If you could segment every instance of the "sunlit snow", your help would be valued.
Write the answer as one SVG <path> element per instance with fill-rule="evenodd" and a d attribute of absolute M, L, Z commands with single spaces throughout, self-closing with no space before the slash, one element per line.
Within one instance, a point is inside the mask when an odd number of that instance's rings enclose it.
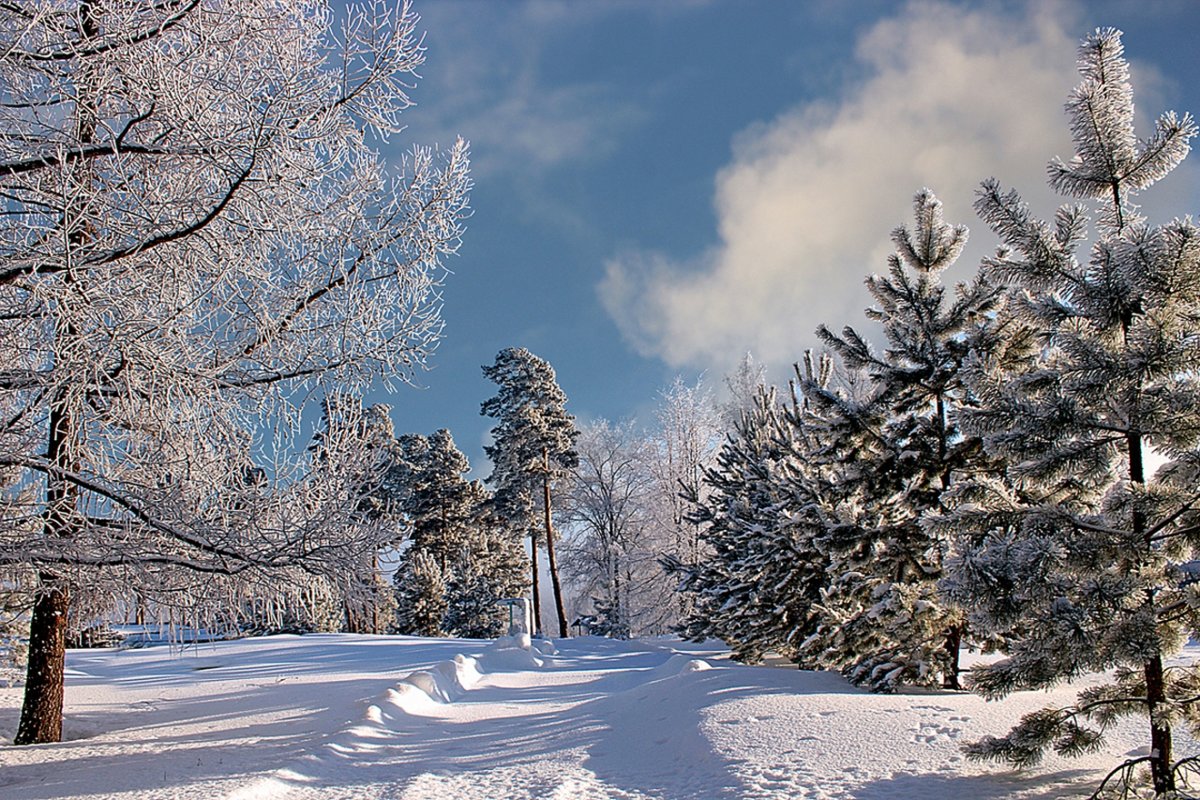
<path fill-rule="evenodd" d="M 959 745 L 982 735 L 1003 733 L 1022 713 L 1049 703 L 1069 702 L 1073 692 L 1021 693 L 999 704 L 949 691 L 874 696 L 854 688 L 833 674 L 740 665 L 729 661 L 723 648 L 665 640 L 622 642 L 588 637 L 554 642 L 480 641 L 341 635 L 260 638 L 187 647 L 69 652 L 65 743 L 27 747 L 0 747 L 0 795 L 8 800 L 63 798 L 148 798 L 262 800 L 277 798 L 513 799 L 518 798 L 852 798 L 871 799 L 1044 798 L 1079 794 L 1146 737 L 1135 721 L 1117 731 L 1105 752 L 1076 761 L 1051 758 L 1039 768 L 1022 773 L 964 762 Z M 0 733 L 11 741 L 19 704 L 19 688 L 0 692 Z"/>

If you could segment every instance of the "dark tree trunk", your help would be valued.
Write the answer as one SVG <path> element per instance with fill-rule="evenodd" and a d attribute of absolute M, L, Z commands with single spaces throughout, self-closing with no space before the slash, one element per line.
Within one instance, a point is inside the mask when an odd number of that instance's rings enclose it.
<path fill-rule="evenodd" d="M 1161 656 L 1156 656 L 1144 665 L 1144 674 L 1146 682 L 1148 707 L 1151 721 L 1151 775 L 1156 796 L 1160 797 L 1175 791 L 1175 782 L 1172 767 L 1172 731 L 1169 724 L 1155 720 L 1155 712 L 1166 700 L 1163 662 Z"/>
<path fill-rule="evenodd" d="M 27 674 L 23 705 L 17 733 L 14 739 L 15 745 L 61 742 L 63 717 L 65 664 L 65 647 L 70 596 L 67 586 L 52 575 L 42 573 L 39 577 L 40 584 L 31 619 Z"/>
<path fill-rule="evenodd" d="M 64 693 L 66 636 L 71 593 L 66 581 L 49 572 L 40 572 L 38 590 L 30 623 L 30 639 L 26 683 L 20 722 L 14 744 L 56 743 L 61 740 Z M 66 471 L 72 471 L 75 466 L 74 443 L 77 431 L 66 390 L 60 389 L 50 406 L 47 458 L 50 463 Z M 69 481 L 52 473 L 47 477 L 46 508 L 43 524 L 43 535 L 49 538 L 71 536 L 75 522 L 77 489 Z"/>
<path fill-rule="evenodd" d="M 947 666 L 943 678 L 943 688 L 954 690 L 960 690 L 961 686 L 959 678 L 960 670 L 960 654 L 964 629 L 964 625 L 956 624 L 947 631 L 945 643 L 945 648 L 947 656 Z"/>
<path fill-rule="evenodd" d="M 569 636 L 561 585 L 556 564 L 554 545 L 554 537 L 551 520 L 551 501 L 549 479 L 548 451 L 543 447 L 543 466 L 545 471 L 543 475 L 543 488 L 545 535 L 549 570 L 559 627 L 559 636 L 564 639 Z"/>
<path fill-rule="evenodd" d="M 532 588 L 533 612 L 533 630 L 530 634 L 540 635 L 542 622 L 541 611 L 538 554 L 536 536 L 531 535 Z"/>
<path fill-rule="evenodd" d="M 1157 798 L 1175 792 L 1175 782 L 1172 767 L 1172 730 L 1169 722 L 1159 719 L 1157 711 L 1167 702 L 1162 654 L 1160 650 L 1143 664 L 1146 689 L 1147 712 L 1150 722 L 1151 744 L 1151 776 Z M 1142 439 L 1140 433 L 1135 430 L 1127 434 L 1127 440 L 1130 481 L 1144 487 L 1145 471 L 1142 449 Z M 1143 536 L 1148 559 L 1153 547 L 1152 535 L 1148 528 L 1145 513 L 1141 508 L 1135 505 L 1132 516 L 1133 531 Z M 1156 617 L 1156 600 L 1152 589 L 1146 592 L 1145 604 L 1151 613 L 1151 619 Z"/>
<path fill-rule="evenodd" d="M 50 572 L 38 572 L 39 587 L 30 621 L 30 637 L 26 683 L 20 719 L 14 745 L 61 742 L 64 698 L 66 637 L 71 598 L 69 582 Z M 51 398 L 48 421 L 46 459 L 58 472 L 47 472 L 43 535 L 49 538 L 72 536 L 78 529 L 78 489 L 65 474 L 78 471 L 83 422 L 79 416 L 78 399 L 69 387 L 58 387 Z M 95 76 L 85 60 L 79 71 L 80 94 L 74 110 L 76 134 L 81 145 L 94 142 L 97 123 L 96 114 Z M 66 207 L 62 227 L 66 234 L 69 249 L 81 248 L 90 237 L 90 225 L 84 218 L 87 210 L 70 201 Z M 85 0 L 79 5 L 80 31 L 84 41 L 98 37 L 100 28 L 94 14 L 92 0 Z M 72 344 L 80 333 L 68 322 L 55 331 L 56 337 Z M 68 271 L 63 281 L 74 283 L 77 279 L 74 271 Z M 92 169 L 86 164 L 79 168 L 86 171 Z"/>

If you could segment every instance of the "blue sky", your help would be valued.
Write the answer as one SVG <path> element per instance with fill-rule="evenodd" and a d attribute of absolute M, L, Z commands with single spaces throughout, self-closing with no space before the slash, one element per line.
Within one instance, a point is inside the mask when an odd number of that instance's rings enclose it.
<path fill-rule="evenodd" d="M 1046 161 L 1071 154 L 1062 104 L 1076 80 L 1073 51 L 1080 37 L 1100 25 L 1122 29 L 1144 132 L 1161 110 L 1200 113 L 1200 2 L 1185 0 L 1011 3 L 739 0 L 416 0 L 429 49 L 405 132 L 387 147 L 450 142 L 459 134 L 472 143 L 474 170 L 473 218 L 444 291 L 445 336 L 418 389 L 402 386 L 367 398 L 392 404 L 397 433 L 447 428 L 483 472 L 481 446 L 491 422 L 478 414 L 492 388 L 479 371 L 504 346 L 525 346 L 553 364 L 579 418 L 647 416 L 659 391 L 678 373 L 690 381 L 705 372 L 715 384 L 749 350 L 779 377 L 813 340 L 816 325 L 862 324 L 866 274 L 884 269 L 890 229 L 909 220 L 912 194 L 927 184 L 944 201 L 948 220 L 971 226 L 972 242 L 952 279 L 966 278 L 995 241 L 970 212 L 973 189 L 989 175 L 1021 191 L 1038 212 L 1050 214 L 1057 200 L 1043 187 Z M 1200 213 L 1200 156 L 1143 198 L 1151 219 Z"/>

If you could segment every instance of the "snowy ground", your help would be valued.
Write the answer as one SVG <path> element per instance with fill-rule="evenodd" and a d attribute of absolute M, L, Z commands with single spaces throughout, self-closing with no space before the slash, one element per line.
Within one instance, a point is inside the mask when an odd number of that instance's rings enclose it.
<path fill-rule="evenodd" d="M 470 641 L 312 634 L 205 644 L 180 652 L 165 648 L 70 652 L 65 743 L 32 747 L 0 747 L 0 797 L 10 800 L 61 798 L 171 798 L 175 800 L 238 800 L 376 798 L 382 800 L 716 798 L 859 798 L 863 800 L 925 800 L 1078 797 L 1111 764 L 1146 738 L 1138 725 L 1123 726 L 1104 753 L 1081 760 L 1050 759 L 1035 771 L 1020 773 L 963 762 L 960 743 L 1005 729 L 1025 711 L 1069 698 L 1069 692 L 1027 693 L 990 705 L 973 695 L 941 692 L 885 696 L 860 693 L 834 675 L 733 664 L 717 649 L 675 642 L 623 642 L 586 638 L 522 648 Z M 16 725 L 19 690 L 0 690 L 0 737 L 9 742 Z"/>

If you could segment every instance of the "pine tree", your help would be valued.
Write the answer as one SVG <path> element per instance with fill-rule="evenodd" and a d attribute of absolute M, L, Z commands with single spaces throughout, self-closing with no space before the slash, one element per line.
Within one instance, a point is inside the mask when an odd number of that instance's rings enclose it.
<path fill-rule="evenodd" d="M 358 448 L 363 451 L 362 458 L 368 466 L 356 491 L 354 519 L 365 522 L 394 521 L 389 524 L 396 531 L 393 541 L 384 543 L 393 547 L 399 538 L 397 497 L 389 479 L 394 474 L 398 457 L 389 405 L 379 403 L 365 408 L 360 397 L 343 392 L 330 392 L 322 402 L 322 417 L 311 448 L 316 469 L 322 469 L 331 457 L 330 449 Z M 342 630 L 352 633 L 383 633 L 394 615 L 392 593 L 380 570 L 378 552 L 362 553 L 357 569 L 343 572 L 333 580 L 341 596 L 343 617 Z"/>
<path fill-rule="evenodd" d="M 409 567 L 395 576 L 397 606 L 396 615 L 396 627 L 399 632 L 408 635 L 435 637 L 443 635 L 443 622 L 448 606 L 446 596 L 447 578 L 432 554 L 419 550 L 409 558 Z"/>
<path fill-rule="evenodd" d="M 484 375 L 498 386 L 498 394 L 482 404 L 481 413 L 498 421 L 492 432 L 493 444 L 484 448 L 495 468 L 488 481 L 494 487 L 497 512 L 516 529 L 528 531 L 531 542 L 535 619 L 540 622 L 540 603 L 537 574 L 537 553 L 539 542 L 546 546 L 560 636 L 568 636 L 567 622 L 555 552 L 555 537 L 552 522 L 551 490 L 555 482 L 565 477 L 578 462 L 573 443 L 578 435 L 573 417 L 565 411 L 566 396 L 557 383 L 555 373 L 550 364 L 523 348 L 506 348 L 498 354 L 493 365 L 483 367 Z"/>
<path fill-rule="evenodd" d="M 430 553 L 444 573 L 470 537 L 479 499 L 464 476 L 471 469 L 467 458 L 458 450 L 449 431 L 441 428 L 428 438 L 420 435 L 406 435 L 399 439 L 403 468 L 401 509 L 408 522 L 410 550 Z"/>
<path fill-rule="evenodd" d="M 663 560 L 666 570 L 680 578 L 679 591 L 692 596 L 691 610 L 683 618 L 677 630 L 688 639 L 720 638 L 730 644 L 735 658 L 755 663 L 770 650 L 799 661 L 798 647 L 814 630 L 813 608 L 825 583 L 826 560 L 813 544 L 813 533 L 820 531 L 816 482 L 799 454 L 803 452 L 802 433 L 777 403 L 775 391 L 761 386 L 750 409 L 743 411 L 737 424 L 718 454 L 715 465 L 704 471 L 705 496 L 686 495 L 693 508 L 689 516 L 699 525 L 708 556 L 693 564 L 669 557 Z"/>
<path fill-rule="evenodd" d="M 823 598 L 821 634 L 806 642 L 806 649 L 824 665 L 842 669 L 851 681 L 886 691 L 902 684 L 935 684 L 958 689 L 958 659 L 964 628 L 962 613 L 937 590 L 950 543 L 922 524 L 926 515 L 942 511 L 941 495 L 965 475 L 992 468 L 982 455 L 979 437 L 964 437 L 959 428 L 958 415 L 973 402 L 963 382 L 963 365 L 973 347 L 989 338 L 1000 291 L 980 278 L 959 286 L 950 298 L 939 276 L 957 260 L 967 240 L 967 228 L 945 223 L 938 199 L 926 188 L 914 197 L 915 229 L 897 227 L 891 235 L 897 250 L 888 258 L 888 276 L 873 275 L 865 281 L 876 303 L 866 316 L 881 325 L 888 346 L 880 353 L 852 326 L 837 335 L 822 325 L 817 333 L 848 369 L 866 378 L 862 398 L 807 383 L 802 387 L 816 414 L 824 420 L 824 457 L 837 464 L 840 505 L 823 540 L 831 561 L 831 580 Z"/>
<path fill-rule="evenodd" d="M 1048 748 L 1067 755 L 1095 750 L 1115 719 L 1138 715 L 1149 727 L 1149 754 L 1127 760 L 1109 775 L 1096 796 L 1133 796 L 1138 770 L 1148 765 L 1154 796 L 1171 797 L 1197 758 L 1173 759 L 1172 730 L 1182 724 L 1200 733 L 1200 672 L 1194 666 L 1168 665 L 1167 659 L 1200 630 L 1200 606 L 1186 567 L 1199 555 L 1200 459 L 1200 338 L 1200 231 L 1189 218 L 1151 227 L 1138 213 L 1132 200 L 1184 160 L 1197 129 L 1190 116 L 1162 115 L 1147 140 L 1135 137 L 1132 92 L 1119 31 L 1100 28 L 1079 47 L 1080 82 L 1066 104 L 1076 156 L 1049 164 L 1049 183 L 1061 194 L 1092 202 L 1098 212 L 1086 263 L 1075 255 L 1088 237 L 1085 206 L 1063 206 L 1049 223 L 1034 218 L 1014 190 L 1005 193 L 994 179 L 983 184 L 975 207 L 1004 244 L 984 265 L 987 273 L 1010 284 L 1010 312 L 1040 334 L 1041 357 L 1027 368 L 1012 370 L 981 358 L 974 382 L 983 407 L 966 416 L 969 429 L 985 435 L 988 448 L 1008 461 L 1012 488 L 983 484 L 962 503 L 960 523 L 974 532 L 978 547 L 962 556 L 949 588 L 972 606 L 975 619 L 1020 634 L 1004 660 L 972 671 L 974 687 L 990 699 L 1024 688 L 1043 688 L 1090 671 L 1114 670 L 1109 682 L 1081 692 L 1076 706 L 1031 713 L 1005 737 L 987 738 L 968 749 L 971 756 L 1023 765 L 1037 762 Z M 1155 452 L 1169 461 L 1152 475 L 1146 461 Z"/>
<path fill-rule="evenodd" d="M 475 500 L 472 532 L 452 565 L 452 576 L 447 586 L 447 607 L 443 628 L 448 635 L 466 638 L 494 638 L 505 634 L 508 626 L 508 612 L 496 603 L 499 599 L 521 597 L 528 590 L 523 543 L 494 511 L 491 495 L 479 481 L 469 484 Z"/>
<path fill-rule="evenodd" d="M 396 444 L 401 454 L 394 479 L 398 487 L 398 509 L 405 518 L 408 532 L 408 545 L 400 557 L 394 580 L 397 587 L 398 620 L 412 619 L 414 604 L 427 604 L 433 600 L 415 595 L 417 587 L 440 590 L 444 613 L 438 629 L 444 634 L 477 638 L 495 637 L 503 632 L 504 611 L 495 604 L 499 598 L 511 596 L 523 588 L 523 568 L 519 541 L 505 530 L 491 510 L 491 497 L 480 483 L 465 480 L 470 468 L 467 458 L 457 448 L 449 431 L 441 428 L 429 437 L 413 434 L 400 437 Z M 442 580 L 438 583 L 416 580 L 414 569 L 428 573 L 426 558 L 432 559 Z M 401 624 L 397 626 L 401 633 L 413 632 Z"/>

